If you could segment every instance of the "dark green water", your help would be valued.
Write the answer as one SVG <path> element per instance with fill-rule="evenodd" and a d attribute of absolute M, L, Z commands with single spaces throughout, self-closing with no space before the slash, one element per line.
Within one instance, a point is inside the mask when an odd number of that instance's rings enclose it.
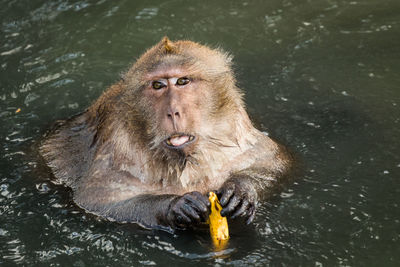
<path fill-rule="evenodd" d="M 181 266 L 195 265 L 306 266 L 400 266 L 400 2 L 387 0 L 346 1 L 342 0 L 196 1 L 173 0 L 169 1 L 86 1 L 0 0 L 0 265 L 49 266 L 134 266 L 150 264 Z M 106 88 L 147 48 L 161 39 L 165 34 L 174 39 L 187 38 L 214 46 L 220 46 L 235 55 L 235 66 L 240 86 L 245 90 L 249 113 L 264 130 L 294 151 L 302 163 L 302 175 L 280 195 L 261 205 L 254 223 L 246 228 L 238 223 L 232 225 L 230 246 L 219 257 L 214 253 L 207 233 L 179 233 L 175 235 L 147 231 L 131 225 L 122 225 L 105 221 L 84 213 L 72 204 L 70 190 L 49 183 L 50 175 L 31 154 L 31 147 L 54 121 L 82 111 Z"/>

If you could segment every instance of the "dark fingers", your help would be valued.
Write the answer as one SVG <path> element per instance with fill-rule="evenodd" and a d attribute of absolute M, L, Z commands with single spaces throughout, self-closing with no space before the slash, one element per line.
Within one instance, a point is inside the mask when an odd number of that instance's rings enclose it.
<path fill-rule="evenodd" d="M 246 214 L 250 204 L 249 204 L 248 200 L 244 199 L 241 203 L 241 204 L 237 210 L 236 208 L 236 211 L 232 214 L 231 219 L 233 219 L 239 216 L 242 216 Z"/>
<path fill-rule="evenodd" d="M 238 206 L 241 200 L 240 199 L 238 196 L 234 195 L 230 200 L 228 204 L 225 208 L 222 209 L 221 214 L 222 216 L 226 216 L 231 214 L 235 211 L 237 206 Z"/>
<path fill-rule="evenodd" d="M 250 224 L 253 220 L 255 216 L 255 212 L 256 210 L 255 205 L 251 205 L 251 206 L 248 212 L 248 218 L 246 222 L 246 224 Z"/>
<path fill-rule="evenodd" d="M 221 193 L 220 202 L 223 207 L 227 205 L 230 199 L 234 194 L 234 186 L 230 186 L 232 187 L 229 187 L 222 192 Z"/>

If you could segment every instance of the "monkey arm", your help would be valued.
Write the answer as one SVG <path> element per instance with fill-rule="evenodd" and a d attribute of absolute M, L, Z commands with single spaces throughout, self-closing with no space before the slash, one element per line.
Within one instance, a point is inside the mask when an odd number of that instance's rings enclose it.
<path fill-rule="evenodd" d="M 275 143 L 269 138 L 262 134 L 259 138 L 260 142 L 258 142 L 254 149 L 249 151 L 251 155 L 256 155 L 253 163 L 247 168 L 231 173 L 230 176 L 216 192 L 223 208 L 221 215 L 229 217 L 233 219 L 237 217 L 245 217 L 248 224 L 254 219 L 258 201 L 269 197 L 274 193 L 278 191 L 287 180 L 290 164 L 292 160 L 291 154 L 283 147 Z M 250 155 L 245 156 L 250 157 Z"/>
<path fill-rule="evenodd" d="M 259 198 L 267 193 L 268 189 L 273 189 L 273 182 L 259 177 L 255 177 L 245 171 L 232 175 L 221 187 L 217 192 L 219 198 L 223 209 L 221 212 L 221 216 L 227 216 L 233 219 L 237 217 L 245 217 L 245 218 L 248 225 L 254 218 L 257 205 Z"/>
<path fill-rule="evenodd" d="M 226 180 L 222 186 L 217 190 L 217 194 L 220 200 L 223 210 L 221 211 L 221 215 L 230 217 L 232 219 L 239 217 L 244 217 L 248 225 L 254 218 L 258 202 L 258 201 L 266 199 L 279 190 L 286 179 L 286 174 L 278 171 L 271 171 L 271 169 L 261 168 L 259 166 L 246 169 L 236 173 L 231 174 L 230 178 Z"/>
<path fill-rule="evenodd" d="M 135 222 L 147 228 L 159 229 L 171 232 L 175 229 L 183 229 L 205 221 L 208 216 L 210 208 L 210 204 L 207 197 L 196 191 L 187 193 L 183 195 L 169 194 L 162 194 L 158 191 L 151 191 L 148 187 L 144 186 L 136 179 L 130 179 L 130 184 L 124 183 L 124 179 L 119 179 L 120 184 L 111 183 L 107 184 L 107 179 L 99 177 L 89 177 L 77 187 L 74 195 L 74 199 L 77 204 L 84 209 L 90 212 L 118 222 Z M 129 190 L 121 190 L 121 188 L 129 188 Z M 95 182 L 100 180 L 100 184 Z"/>
<path fill-rule="evenodd" d="M 128 199 L 115 202 L 101 203 L 83 203 L 76 199 L 76 202 L 88 211 L 118 222 L 134 222 L 146 228 L 152 228 L 164 230 L 171 232 L 174 227 L 167 219 L 168 212 L 171 207 L 171 205 L 178 196 L 169 194 L 162 195 L 142 194 L 143 195 L 138 195 Z"/>

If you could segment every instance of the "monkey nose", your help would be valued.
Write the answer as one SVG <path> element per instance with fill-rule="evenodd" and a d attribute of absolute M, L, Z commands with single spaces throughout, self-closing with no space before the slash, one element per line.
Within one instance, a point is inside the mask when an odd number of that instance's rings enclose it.
<path fill-rule="evenodd" d="M 175 112 L 168 112 L 167 116 L 172 119 L 179 118 L 180 117 L 180 113 L 177 111 Z"/>
<path fill-rule="evenodd" d="M 167 112 L 167 114 L 168 118 L 173 119 L 179 119 L 181 116 L 181 114 L 178 108 L 169 108 Z"/>
<path fill-rule="evenodd" d="M 181 113 L 182 114 L 178 109 L 174 108 L 169 108 L 167 114 L 168 119 L 170 120 L 175 131 L 178 131 L 179 126 L 181 117 Z"/>

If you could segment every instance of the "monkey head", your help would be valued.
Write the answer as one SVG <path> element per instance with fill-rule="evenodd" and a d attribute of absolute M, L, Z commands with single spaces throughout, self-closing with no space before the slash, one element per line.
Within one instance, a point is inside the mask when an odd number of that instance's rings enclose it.
<path fill-rule="evenodd" d="M 205 143 L 218 140 L 221 135 L 231 135 L 229 124 L 234 123 L 235 115 L 243 105 L 240 90 L 236 87 L 231 65 L 231 57 L 218 49 L 212 49 L 190 41 L 181 41 L 173 42 L 165 37 L 162 41 L 147 51 L 124 76 L 125 90 L 123 98 L 130 105 L 127 120 L 131 120 L 132 128 L 140 126 L 145 128 L 146 135 L 142 136 L 143 142 L 153 149 L 161 150 L 166 154 L 174 153 L 183 156 L 187 156 L 196 153 L 196 149 L 200 147 L 199 143 Z"/>

